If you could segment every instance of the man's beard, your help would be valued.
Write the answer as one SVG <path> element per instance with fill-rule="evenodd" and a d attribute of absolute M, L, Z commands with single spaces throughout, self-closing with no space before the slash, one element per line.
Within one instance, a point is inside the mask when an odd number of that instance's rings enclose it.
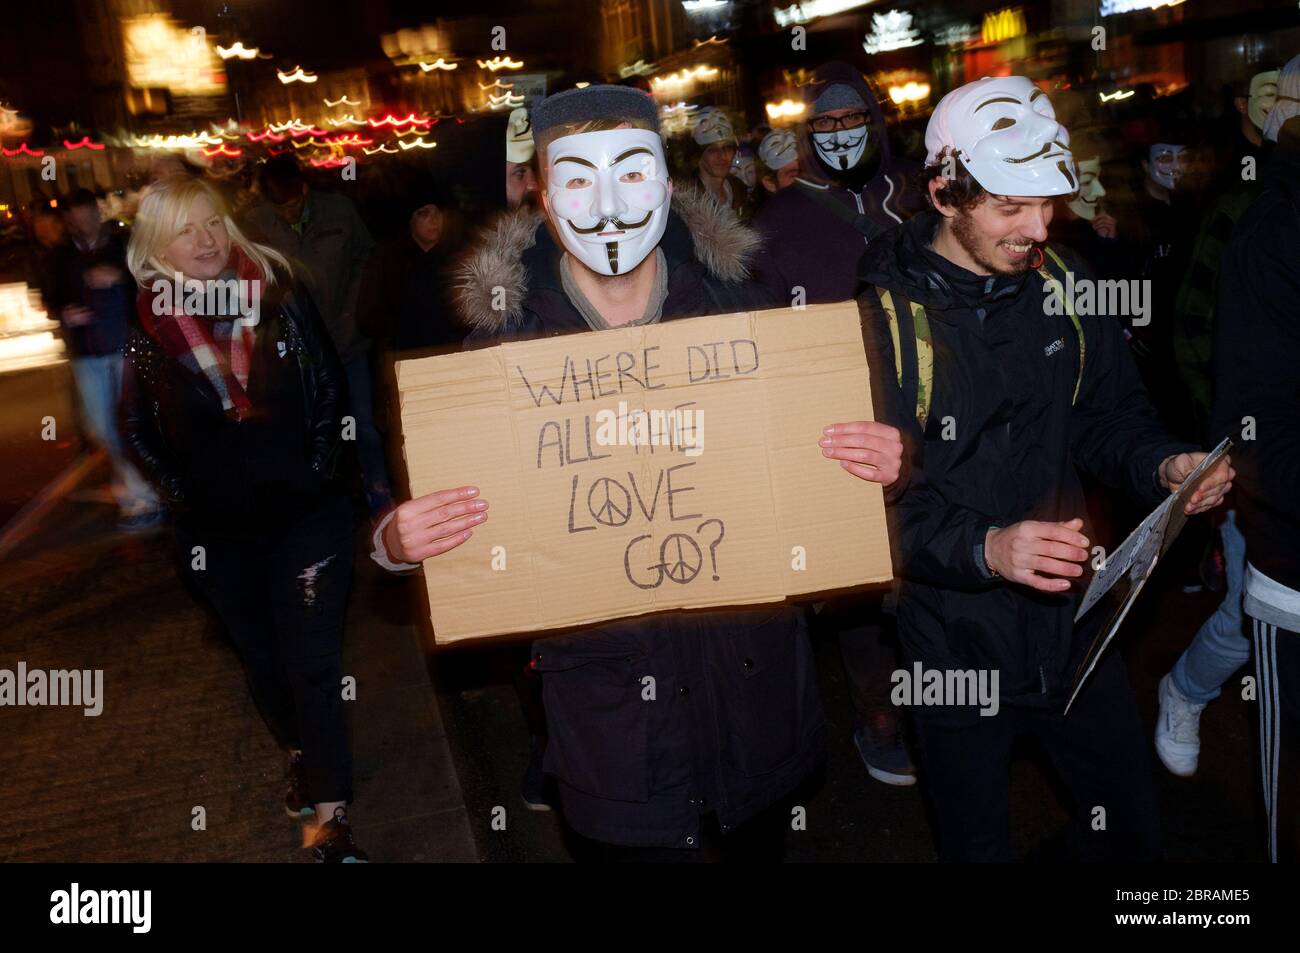
<path fill-rule="evenodd" d="M 996 262 L 986 255 L 980 243 L 981 239 L 972 215 L 967 211 L 959 210 L 951 222 L 953 237 L 979 267 L 992 274 L 1009 275 L 1017 275 L 1030 270 L 1031 257 L 1027 256 L 1019 262 Z"/>

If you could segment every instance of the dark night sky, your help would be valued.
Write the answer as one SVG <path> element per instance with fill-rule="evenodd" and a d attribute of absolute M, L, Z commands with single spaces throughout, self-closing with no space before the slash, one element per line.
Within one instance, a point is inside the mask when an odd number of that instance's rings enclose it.
<path fill-rule="evenodd" d="M 225 5 L 236 15 L 237 37 L 249 45 L 259 45 L 277 57 L 276 65 L 304 64 L 315 70 L 357 66 L 384 59 L 379 35 L 404 27 L 414 27 L 443 17 L 500 15 L 506 24 L 511 16 L 541 12 L 555 14 L 557 28 L 583 0 L 286 0 L 173 0 L 165 5 L 182 25 L 202 25 L 212 34 L 223 29 L 218 15 Z M 40 124 L 65 122 L 85 115 L 86 92 L 93 86 L 87 72 L 81 32 L 87 10 L 106 9 L 106 0 L 43 0 L 39 3 L 7 3 L 0 14 L 0 100 L 12 101 Z M 509 36 L 511 50 L 546 49 L 551 38 L 519 37 Z"/>

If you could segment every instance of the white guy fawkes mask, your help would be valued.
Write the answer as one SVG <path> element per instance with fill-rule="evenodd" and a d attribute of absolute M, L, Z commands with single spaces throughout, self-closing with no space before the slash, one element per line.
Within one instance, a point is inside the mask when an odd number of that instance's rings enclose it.
<path fill-rule="evenodd" d="M 1155 183 L 1171 191 L 1177 188 L 1177 182 L 1185 172 L 1185 146 L 1176 144 L 1157 143 L 1150 146 L 1148 164 L 1148 174 Z"/>
<path fill-rule="evenodd" d="M 850 129 L 839 128 L 832 132 L 810 132 L 812 143 L 823 162 L 831 169 L 842 172 L 852 169 L 860 162 L 865 151 L 871 122 L 869 117 L 861 126 Z"/>
<path fill-rule="evenodd" d="M 1251 78 L 1249 89 L 1247 114 L 1251 122 L 1262 131 L 1268 114 L 1276 103 L 1278 91 L 1279 70 L 1260 72 Z"/>
<path fill-rule="evenodd" d="M 1025 76 L 986 77 L 968 84 L 946 95 L 936 108 L 926 131 L 927 165 L 941 163 L 945 148 L 955 153 L 978 183 L 991 194 L 1011 196 L 1045 196 L 1070 194 L 1079 188 L 1067 130 L 1057 122 L 1049 97 Z"/>
<path fill-rule="evenodd" d="M 733 162 L 732 172 L 743 181 L 747 188 L 753 189 L 756 182 L 756 167 L 753 155 L 738 153 Z"/>
<path fill-rule="evenodd" d="M 759 157 L 769 169 L 776 171 L 797 159 L 798 155 L 797 139 L 794 133 L 787 129 L 778 129 L 767 134 L 760 143 L 758 150 Z"/>
<path fill-rule="evenodd" d="M 1099 157 L 1078 161 L 1077 168 L 1079 179 L 1079 189 L 1077 195 L 1068 204 L 1069 209 L 1081 218 L 1091 222 L 1096 217 L 1099 200 L 1107 194 L 1100 181 L 1099 176 L 1101 163 Z"/>
<path fill-rule="evenodd" d="M 506 160 L 518 164 L 528 163 L 533 157 L 535 149 L 531 128 L 530 118 L 525 107 L 520 106 L 511 112 L 508 119 L 506 135 Z"/>
<path fill-rule="evenodd" d="M 547 193 L 549 212 L 564 247 L 596 273 L 604 275 L 626 274 L 636 267 L 656 247 L 666 227 L 671 190 L 661 137 L 654 131 L 629 128 L 578 133 L 553 140 L 547 148 Z"/>

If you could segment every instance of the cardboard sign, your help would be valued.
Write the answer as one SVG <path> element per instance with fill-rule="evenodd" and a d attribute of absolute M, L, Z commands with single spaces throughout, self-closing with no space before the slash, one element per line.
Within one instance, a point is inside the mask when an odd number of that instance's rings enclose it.
<path fill-rule="evenodd" d="M 892 572 L 880 485 L 855 478 L 819 451 L 822 428 L 831 423 L 874 419 L 857 307 L 850 303 L 699 318 L 530 341 L 397 363 L 404 448 L 413 496 L 474 484 L 489 503 L 488 519 L 466 544 L 423 564 L 437 643 L 509 633 L 533 632 L 674 608 L 742 605 L 891 579 Z"/>

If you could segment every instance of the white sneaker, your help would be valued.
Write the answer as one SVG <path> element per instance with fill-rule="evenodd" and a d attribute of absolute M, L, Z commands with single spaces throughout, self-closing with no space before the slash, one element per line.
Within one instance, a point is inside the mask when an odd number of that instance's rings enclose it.
<path fill-rule="evenodd" d="M 1197 769 L 1200 748 L 1199 731 L 1199 720 L 1205 707 L 1204 703 L 1194 703 L 1185 698 L 1172 683 L 1170 674 L 1166 673 L 1159 685 L 1159 709 L 1155 737 L 1155 747 L 1160 760 L 1171 773 L 1183 777 L 1191 777 Z"/>

